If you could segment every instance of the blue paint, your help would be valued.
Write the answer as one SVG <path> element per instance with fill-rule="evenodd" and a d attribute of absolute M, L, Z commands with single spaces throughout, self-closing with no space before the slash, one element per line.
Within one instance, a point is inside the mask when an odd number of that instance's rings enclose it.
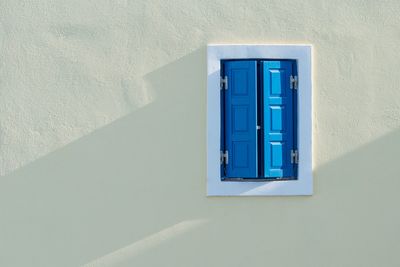
<path fill-rule="evenodd" d="M 290 75 L 297 75 L 296 61 L 290 60 L 227 60 L 222 62 L 221 71 L 221 77 L 228 77 L 228 90 L 221 90 L 221 151 L 228 151 L 228 164 L 221 164 L 221 172 L 223 179 L 228 178 L 274 179 L 279 178 L 297 178 L 297 165 L 291 162 L 291 151 L 297 149 L 297 91 L 290 89 Z M 258 131 L 256 125 L 260 126 Z"/>
<path fill-rule="evenodd" d="M 294 100 L 295 90 L 290 89 L 290 76 L 293 75 L 294 61 L 263 61 L 262 67 L 263 79 L 263 129 L 264 143 L 263 147 L 264 157 L 264 177 L 271 178 L 289 178 L 294 177 L 294 164 L 291 163 L 291 150 L 294 149 L 294 141 L 295 137 L 294 130 L 295 125 L 294 112 Z"/>
<path fill-rule="evenodd" d="M 257 131 L 256 127 L 257 123 L 257 61 L 224 61 L 223 72 L 228 78 L 228 90 L 223 90 L 224 104 L 224 125 L 223 125 L 225 136 L 224 140 L 225 148 L 228 152 L 228 163 L 225 167 L 225 171 L 224 176 L 231 178 L 258 178 L 257 167 L 258 162 L 257 157 Z"/>

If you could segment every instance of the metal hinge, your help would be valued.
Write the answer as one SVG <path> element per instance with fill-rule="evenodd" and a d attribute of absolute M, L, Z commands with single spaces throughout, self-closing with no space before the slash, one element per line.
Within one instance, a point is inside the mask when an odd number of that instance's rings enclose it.
<path fill-rule="evenodd" d="M 291 150 L 291 163 L 294 164 L 298 164 L 298 150 Z"/>
<path fill-rule="evenodd" d="M 226 149 L 225 152 L 221 151 L 220 152 L 220 163 L 223 164 L 227 165 L 228 163 L 228 152 Z"/>
<path fill-rule="evenodd" d="M 226 76 L 223 77 L 225 78 L 221 77 L 220 78 L 220 87 L 221 91 L 223 89 L 227 90 L 228 88 L 228 77 Z"/>
<path fill-rule="evenodd" d="M 298 88 L 298 76 L 295 76 L 291 75 L 290 78 L 290 89 L 294 89 L 297 90 Z"/>

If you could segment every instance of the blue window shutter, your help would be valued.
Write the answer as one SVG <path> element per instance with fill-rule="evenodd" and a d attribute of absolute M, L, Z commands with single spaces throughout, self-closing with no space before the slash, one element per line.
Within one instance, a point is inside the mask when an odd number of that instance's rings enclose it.
<path fill-rule="evenodd" d="M 233 178 L 256 178 L 257 176 L 257 84 L 257 61 L 225 61 L 223 66 L 224 70 L 224 74 L 228 79 L 228 85 L 227 90 L 224 90 L 225 140 L 225 148 L 228 152 L 228 163 L 225 167 L 226 177 Z"/>
<path fill-rule="evenodd" d="M 294 109 L 294 93 L 290 86 L 290 77 L 293 73 L 294 61 L 262 61 L 263 71 L 263 107 L 264 155 L 264 176 L 269 178 L 280 177 L 294 177 L 294 165 L 291 161 L 291 150 L 294 149 L 294 128 L 295 124 Z"/>

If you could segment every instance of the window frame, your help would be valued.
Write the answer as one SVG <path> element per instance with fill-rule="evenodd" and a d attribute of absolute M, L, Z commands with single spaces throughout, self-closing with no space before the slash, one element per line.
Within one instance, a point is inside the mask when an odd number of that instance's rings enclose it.
<path fill-rule="evenodd" d="M 227 45 L 221 44 L 209 44 L 207 47 L 207 196 L 274 196 L 297 195 L 312 195 L 313 191 L 312 162 L 312 45 L 272 45 L 268 44 L 248 45 L 231 44 Z M 299 80 L 298 83 L 298 122 L 297 137 L 299 158 L 298 171 L 298 176 L 296 180 L 249 181 L 226 181 L 221 180 L 220 165 L 221 116 L 220 101 L 220 82 L 221 60 L 228 59 L 287 59 L 296 60 Z"/>

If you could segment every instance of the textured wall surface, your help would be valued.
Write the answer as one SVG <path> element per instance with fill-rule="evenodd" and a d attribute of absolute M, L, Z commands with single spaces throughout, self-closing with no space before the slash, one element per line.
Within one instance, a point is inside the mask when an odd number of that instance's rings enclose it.
<path fill-rule="evenodd" d="M 0 8 L 0 266 L 152 266 L 190 267 L 227 266 L 400 266 L 400 166 L 399 162 L 400 140 L 400 1 L 341 1 L 315 0 L 293 1 L 199 1 L 57 0 L 27 1 L 1 0 Z M 206 43 L 309 43 L 314 45 L 314 122 L 313 126 L 315 194 L 311 197 L 252 197 L 206 198 L 206 120 Z"/>

